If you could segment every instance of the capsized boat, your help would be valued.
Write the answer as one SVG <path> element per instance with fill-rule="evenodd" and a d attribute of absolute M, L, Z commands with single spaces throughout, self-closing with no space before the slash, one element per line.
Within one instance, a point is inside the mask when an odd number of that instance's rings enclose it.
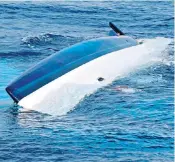
<path fill-rule="evenodd" d="M 137 41 L 130 37 L 125 35 L 124 33 L 117 28 L 114 24 L 110 22 L 109 25 L 113 30 L 116 34 L 116 36 L 100 37 L 102 38 L 93 39 L 79 43 L 64 49 L 48 57 L 40 62 L 36 65 L 25 72 L 11 83 L 7 86 L 6 91 L 11 97 L 15 103 L 22 103 L 18 105 L 24 106 L 23 105 L 24 100 L 32 105 L 33 100 L 32 96 L 38 97 L 43 93 L 42 89 L 45 88 L 52 89 L 63 86 L 67 83 L 97 84 L 102 85 L 106 82 L 107 83 L 111 78 L 111 76 L 115 77 L 115 71 L 118 71 L 115 68 L 115 57 L 114 52 L 133 46 L 138 45 Z M 105 67 L 111 68 L 111 70 L 105 70 L 104 71 Z"/>

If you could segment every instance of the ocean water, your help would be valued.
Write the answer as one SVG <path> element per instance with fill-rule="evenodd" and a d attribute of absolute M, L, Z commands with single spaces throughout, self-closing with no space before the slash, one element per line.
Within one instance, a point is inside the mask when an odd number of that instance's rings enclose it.
<path fill-rule="evenodd" d="M 85 1 L 61 1 L 59 2 L 0 2 L 0 121 L 0 161 L 17 162 L 29 161 L 34 162 L 68 161 L 75 162 L 87 161 L 100 162 L 172 162 L 174 157 L 174 95 L 174 58 L 173 40 L 174 36 L 173 29 L 174 28 L 173 5 L 172 1 L 157 1 L 152 2 L 140 1 L 108 1 L 110 2 L 96 1 L 91 2 Z M 145 45 L 144 51 L 148 50 L 150 58 L 144 57 L 143 59 L 148 60 L 144 66 L 140 66 L 133 69 L 126 74 L 121 74 L 119 78 L 109 85 L 100 89 L 94 93 L 87 96 L 76 105 L 65 112 L 64 115 L 54 116 L 45 114 L 40 112 L 30 111 L 17 107 L 6 93 L 5 88 L 12 80 L 33 65 L 34 65 L 44 58 L 63 48 L 84 40 L 105 36 L 109 35 L 110 29 L 108 25 L 109 20 L 113 22 L 126 34 L 133 37 Z M 130 88 L 120 90 L 119 86 L 127 86 Z M 143 54 L 143 51 L 138 49 L 137 53 Z M 133 55 L 133 51 L 127 55 Z"/>

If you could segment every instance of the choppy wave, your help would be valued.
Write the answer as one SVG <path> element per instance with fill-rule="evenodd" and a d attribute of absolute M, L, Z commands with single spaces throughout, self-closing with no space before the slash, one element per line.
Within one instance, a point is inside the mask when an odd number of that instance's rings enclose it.
<path fill-rule="evenodd" d="M 46 34 L 42 34 L 38 36 L 33 36 L 25 38 L 22 39 L 22 43 L 24 44 L 31 45 L 31 46 L 34 45 L 46 45 L 54 43 L 58 43 L 56 42 L 60 41 L 62 42 L 69 39 L 73 39 L 73 37 L 67 36 L 59 35 L 48 33 Z"/>

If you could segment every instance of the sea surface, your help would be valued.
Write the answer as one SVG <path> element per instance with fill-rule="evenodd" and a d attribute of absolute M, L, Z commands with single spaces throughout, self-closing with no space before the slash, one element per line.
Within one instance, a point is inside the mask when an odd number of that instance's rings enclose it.
<path fill-rule="evenodd" d="M 174 26 L 173 7 L 173 1 L 123 1 L 125 2 L 117 1 L 70 1 L 48 2 L 31 2 L 0 2 L 0 161 L 3 162 L 56 162 L 61 161 L 80 162 L 84 161 L 99 162 L 172 162 L 174 157 L 174 142 L 173 138 L 174 124 L 174 78 L 173 41 L 174 35 L 173 30 Z M 109 21 L 113 22 L 126 34 L 133 37 L 142 43 L 152 41 L 158 41 L 152 44 L 153 53 L 149 56 L 155 55 L 155 51 L 159 48 L 155 45 L 163 46 L 168 39 L 170 43 L 161 51 L 158 50 L 156 56 L 146 66 L 135 68 L 126 75 L 121 74 L 121 76 L 108 86 L 100 89 L 94 93 L 87 96 L 63 115 L 54 116 L 34 111 L 28 111 L 15 105 L 5 91 L 5 87 L 15 78 L 30 67 L 34 65 L 44 58 L 64 48 L 87 39 L 108 36 L 111 30 L 108 26 Z M 116 87 L 125 85 L 130 88 L 119 90 Z M 142 50 L 138 51 L 142 54 Z"/>

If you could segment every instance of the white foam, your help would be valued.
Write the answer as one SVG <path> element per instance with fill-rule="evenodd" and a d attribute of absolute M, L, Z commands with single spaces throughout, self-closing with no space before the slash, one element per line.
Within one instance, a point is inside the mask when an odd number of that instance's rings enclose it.
<path fill-rule="evenodd" d="M 121 86 L 118 86 L 112 90 L 123 92 L 126 93 L 133 93 L 140 92 L 143 90 L 134 88 L 129 87 L 125 86 L 127 87 L 123 86 L 125 87 Z"/>
<path fill-rule="evenodd" d="M 53 115 L 64 115 L 68 112 L 72 110 L 85 96 L 93 93 L 99 88 L 105 86 L 109 84 L 116 79 L 126 76 L 129 73 L 139 69 L 143 67 L 151 65 L 156 63 L 156 57 L 158 61 L 162 57 L 162 53 L 166 48 L 171 41 L 170 39 L 164 38 L 157 38 L 155 39 L 145 40 L 143 44 L 125 49 L 115 52 L 106 55 L 96 59 L 72 71 L 53 81 L 46 85 L 24 98 L 19 102 L 19 105 L 29 109 Z M 103 77 L 104 81 L 100 82 L 96 79 L 99 77 Z"/>
<path fill-rule="evenodd" d="M 122 88 L 121 91 L 125 93 L 134 93 L 139 91 L 139 90 L 132 88 Z"/>

